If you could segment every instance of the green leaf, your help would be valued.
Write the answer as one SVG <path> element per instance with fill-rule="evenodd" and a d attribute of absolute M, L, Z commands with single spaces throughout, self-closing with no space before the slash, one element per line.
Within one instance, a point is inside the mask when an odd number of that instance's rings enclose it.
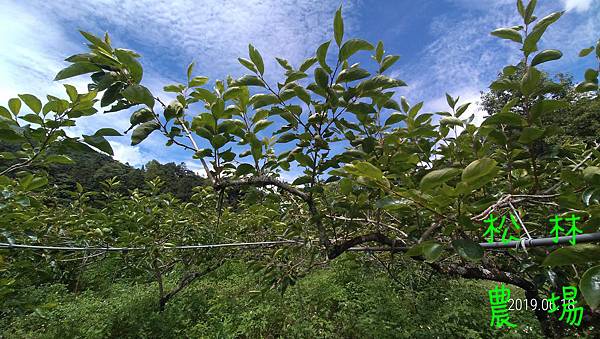
<path fill-rule="evenodd" d="M 553 251 L 546 257 L 542 264 L 546 266 L 561 266 L 575 264 L 582 264 L 588 262 L 592 262 L 600 260 L 600 246 L 591 244 L 577 244 L 577 245 L 560 248 Z"/>
<path fill-rule="evenodd" d="M 28 94 L 20 94 L 18 95 L 21 99 L 32 111 L 36 113 L 40 113 L 42 108 L 42 104 L 40 100 L 36 97 L 34 95 Z"/>
<path fill-rule="evenodd" d="M 102 136 L 91 135 L 91 136 L 87 135 L 83 135 L 83 139 L 85 143 L 98 149 L 110 155 L 113 155 L 113 151 L 111 146 L 109 142 Z"/>
<path fill-rule="evenodd" d="M 347 111 L 357 114 L 362 114 L 362 115 L 366 114 L 373 113 L 375 112 L 375 108 L 371 105 L 363 102 L 358 102 L 356 103 L 348 104 L 347 107 Z"/>
<path fill-rule="evenodd" d="M 420 102 L 411 107 L 410 109 L 407 114 L 409 115 L 407 116 L 414 118 L 418 113 L 423 106 L 424 104 L 424 102 Z"/>
<path fill-rule="evenodd" d="M 117 82 L 112 85 L 105 90 L 102 97 L 100 102 L 101 106 L 101 107 L 105 107 L 111 104 L 117 100 L 122 97 L 121 92 L 123 84 L 121 82 Z"/>
<path fill-rule="evenodd" d="M 212 138 L 211 142 L 212 146 L 213 146 L 217 149 L 218 149 L 224 146 L 228 141 L 228 139 L 223 135 L 216 135 Z"/>
<path fill-rule="evenodd" d="M 186 71 L 188 82 L 190 78 L 191 80 L 191 78 L 195 64 L 196 63 L 192 62 L 188 65 L 187 69 L 187 73 Z"/>
<path fill-rule="evenodd" d="M 79 31 L 90 43 L 91 41 L 92 45 L 103 50 L 107 52 L 111 52 L 112 50 L 108 44 L 101 39 L 90 33 L 81 30 Z"/>
<path fill-rule="evenodd" d="M 389 118 L 385 121 L 385 126 L 391 125 L 397 123 L 406 119 L 407 118 L 404 114 L 397 112 L 393 113 L 392 113 Z"/>
<path fill-rule="evenodd" d="M 131 145 L 136 145 L 140 143 L 150 135 L 154 131 L 160 128 L 160 125 L 155 121 L 150 121 L 143 123 L 134 129 L 131 138 Z"/>
<path fill-rule="evenodd" d="M 459 255 L 463 258 L 469 260 L 478 260 L 483 257 L 484 251 L 482 247 L 477 243 L 471 240 L 467 239 L 459 239 L 452 241 L 452 245 Z"/>
<path fill-rule="evenodd" d="M 249 101 L 250 104 L 253 104 L 253 108 L 256 109 L 266 106 L 275 104 L 279 103 L 279 101 L 278 97 L 272 94 L 267 94 L 259 93 L 252 96 Z"/>
<path fill-rule="evenodd" d="M 404 112 L 408 113 L 409 109 L 410 111 L 410 106 L 407 100 L 404 96 L 401 96 L 401 105 Z"/>
<path fill-rule="evenodd" d="M 3 117 L 9 120 L 13 120 L 12 116 L 10 111 L 3 106 L 0 106 L 0 117 Z M 1 122 L 1 118 L 0 120 Z"/>
<path fill-rule="evenodd" d="M 459 175 L 462 171 L 456 168 L 444 168 L 446 169 L 434 170 L 428 173 L 421 179 L 420 186 L 422 190 L 430 190 L 438 186 Z"/>
<path fill-rule="evenodd" d="M 511 28 L 500 28 L 491 32 L 491 35 L 493 35 L 503 39 L 506 39 L 514 41 L 520 43 L 522 42 L 522 38 L 521 34 L 517 31 Z"/>
<path fill-rule="evenodd" d="M 196 99 L 201 100 L 207 103 L 212 103 L 217 99 L 216 95 L 212 92 L 206 89 L 202 88 L 195 88 L 191 95 L 193 97 Z"/>
<path fill-rule="evenodd" d="M 357 80 L 365 78 L 369 76 L 370 74 L 367 70 L 357 67 L 353 67 L 351 68 L 342 70 L 339 74 L 337 80 L 335 81 L 339 83 L 342 82 L 348 82 Z"/>
<path fill-rule="evenodd" d="M 143 108 L 134 112 L 130 117 L 130 122 L 132 126 L 138 125 L 138 124 L 142 123 L 147 122 L 154 119 L 154 113 L 147 108 Z"/>
<path fill-rule="evenodd" d="M 35 114 L 32 113 L 21 116 L 21 120 L 22 119 L 28 122 L 40 125 L 42 125 L 43 121 L 43 119 L 39 116 Z"/>
<path fill-rule="evenodd" d="M 581 93 L 584 92 L 596 91 L 598 89 L 598 85 L 592 82 L 586 81 L 584 81 L 576 86 L 576 91 Z"/>
<path fill-rule="evenodd" d="M 298 98 L 299 98 L 308 105 L 310 104 L 310 100 L 311 98 L 309 93 L 301 86 L 297 86 L 293 89 Z"/>
<path fill-rule="evenodd" d="M 471 103 L 466 103 L 460 106 L 456 109 L 456 117 L 459 117 L 467 110 Z"/>
<path fill-rule="evenodd" d="M 580 51 L 579 53 L 579 57 L 584 57 L 588 55 L 594 50 L 594 46 L 590 46 L 589 48 L 585 48 Z"/>
<path fill-rule="evenodd" d="M 77 90 L 73 85 L 67 84 L 63 84 L 68 95 L 70 100 L 73 102 L 77 100 L 78 94 Z"/>
<path fill-rule="evenodd" d="M 537 51 L 537 44 L 541 37 L 544 33 L 548 26 L 555 22 L 561 17 L 564 12 L 555 12 L 538 21 L 531 32 L 526 38 L 523 44 L 523 51 L 527 54 Z"/>
<path fill-rule="evenodd" d="M 399 60 L 400 56 L 396 55 L 389 55 L 384 58 L 381 64 L 381 66 L 379 70 L 379 73 L 382 73 L 390 67 L 396 62 Z"/>
<path fill-rule="evenodd" d="M 307 58 L 300 66 L 299 71 L 304 72 L 310 68 L 316 61 L 317 63 L 317 58 L 315 57 L 309 57 L 311 58 Z"/>
<path fill-rule="evenodd" d="M 586 271 L 582 276 L 579 283 L 579 288 L 581 291 L 586 302 L 590 307 L 593 313 L 597 308 L 600 303 L 600 266 L 594 266 Z"/>
<path fill-rule="evenodd" d="M 532 59 L 531 66 L 533 66 L 549 61 L 560 59 L 562 56 L 562 52 L 558 50 L 554 49 L 550 49 L 548 50 L 544 50 L 540 52 Z"/>
<path fill-rule="evenodd" d="M 338 46 L 341 46 L 342 38 L 343 40 L 344 28 L 343 20 L 341 12 L 342 8 L 342 7 L 341 4 L 335 14 L 334 21 L 334 34 L 335 40 Z"/>
<path fill-rule="evenodd" d="M 39 177 L 35 176 L 37 177 L 33 177 L 31 181 L 30 181 L 25 189 L 29 191 L 37 189 L 47 185 L 48 181 L 49 180 L 45 177 Z"/>
<path fill-rule="evenodd" d="M 306 167 L 312 167 L 313 165 L 313 161 L 309 155 L 302 153 L 296 153 L 295 155 L 294 153 L 294 158 L 299 164 L 300 165 Z"/>
<path fill-rule="evenodd" d="M 523 0 L 517 0 L 517 8 L 519 13 L 524 20 L 525 18 L 525 8 L 523 2 Z"/>
<path fill-rule="evenodd" d="M 253 173 L 255 172 L 255 168 L 251 165 L 247 163 L 243 163 L 239 165 L 236 170 L 236 175 L 240 176 L 248 174 Z"/>
<path fill-rule="evenodd" d="M 492 115 L 485 120 L 481 125 L 493 125 L 504 124 L 512 126 L 524 126 L 526 123 L 525 119 L 518 114 L 510 112 L 504 113 L 497 113 Z"/>
<path fill-rule="evenodd" d="M 223 116 L 225 106 L 224 100 L 220 98 L 217 98 L 213 104 L 211 106 L 211 112 L 215 120 L 221 119 Z"/>
<path fill-rule="evenodd" d="M 354 167 L 361 176 L 364 176 L 373 179 L 378 180 L 383 178 L 383 174 L 381 170 L 369 162 L 363 161 L 355 164 L 354 163 Z"/>
<path fill-rule="evenodd" d="M 282 58 L 276 57 L 276 60 L 280 65 L 282 67 L 287 71 L 293 71 L 293 67 L 290 64 L 288 60 Z"/>
<path fill-rule="evenodd" d="M 201 86 L 207 83 L 209 79 L 209 78 L 205 76 L 195 76 L 189 81 L 188 86 L 190 87 L 194 87 Z"/>
<path fill-rule="evenodd" d="M 484 185 L 493 179 L 496 174 L 498 173 L 499 169 L 496 165 L 497 164 L 495 160 L 488 158 L 482 158 L 472 162 L 463 170 L 461 178 L 466 184 L 475 189 L 480 187 Z"/>
<path fill-rule="evenodd" d="M 338 57 L 339 61 L 344 61 L 354 54 L 360 50 L 373 50 L 374 47 L 368 42 L 364 40 L 360 39 L 350 39 L 344 43 L 340 49 Z"/>
<path fill-rule="evenodd" d="M 414 246 L 406 252 L 406 256 L 415 257 L 421 256 L 425 257 L 427 262 L 432 262 L 439 258 L 442 253 L 444 247 L 440 244 L 433 241 L 426 241 L 421 243 Z"/>
<path fill-rule="evenodd" d="M 537 4 L 537 0 L 530 0 L 525 10 L 524 9 L 523 17 L 526 23 L 528 24 L 532 22 L 534 17 L 533 16 L 534 11 Z"/>
<path fill-rule="evenodd" d="M 449 108 L 450 106 L 453 110 L 456 104 L 456 101 L 452 96 L 447 93 L 445 93 L 446 99 L 449 106 Z"/>
<path fill-rule="evenodd" d="M 316 67 L 314 73 L 315 80 L 318 86 L 324 89 L 328 87 L 328 83 L 329 79 L 328 75 L 324 69 L 319 67 Z"/>
<path fill-rule="evenodd" d="M 539 128 L 535 127 L 528 127 L 524 128 L 518 140 L 518 142 L 525 144 L 529 144 L 534 141 L 540 138 L 544 135 L 544 129 Z"/>
<path fill-rule="evenodd" d="M 596 83 L 598 78 L 599 72 L 598 70 L 589 68 L 585 71 L 584 76 L 585 80 L 588 82 Z"/>
<path fill-rule="evenodd" d="M 296 134 L 292 133 L 285 133 L 281 135 L 277 141 L 277 143 L 286 143 L 294 140 L 298 138 Z"/>
<path fill-rule="evenodd" d="M 50 163 L 67 164 L 73 164 L 74 162 L 71 158 L 65 155 L 51 155 L 47 157 L 46 156 L 45 161 L 46 163 Z"/>
<path fill-rule="evenodd" d="M 17 98 L 11 98 L 10 100 L 9 98 L 8 104 L 10 111 L 16 116 L 19 114 L 21 106 L 21 101 Z"/>
<path fill-rule="evenodd" d="M 326 60 L 327 52 L 331 41 L 327 41 L 319 46 L 316 52 L 317 59 L 320 65 L 327 73 L 331 73 L 332 72 L 331 68 L 327 65 Z M 302 71 L 302 67 L 300 70 Z"/>
<path fill-rule="evenodd" d="M 557 100 L 545 99 L 546 100 L 541 100 L 535 103 L 530 110 L 531 114 L 533 120 L 537 120 L 542 114 L 546 113 L 550 113 L 557 110 L 566 108 L 570 105 L 565 101 L 561 100 Z"/>
<path fill-rule="evenodd" d="M 253 72 L 257 72 L 256 66 L 250 60 L 243 58 L 238 58 L 238 60 L 242 65 L 248 69 Z"/>
<path fill-rule="evenodd" d="M 61 80 L 83 74 L 99 71 L 102 69 L 95 64 L 88 62 L 79 62 L 71 64 L 71 65 L 58 72 L 54 79 L 56 81 Z"/>
<path fill-rule="evenodd" d="M 141 82 L 143 75 L 143 69 L 141 64 L 137 60 L 135 56 L 137 54 L 134 52 L 129 50 L 116 48 L 114 52 L 120 62 L 124 64 L 129 72 L 130 76 L 134 83 L 138 84 Z"/>
<path fill-rule="evenodd" d="M 120 133 L 116 130 L 112 128 L 101 128 L 94 133 L 94 136 L 121 136 L 121 133 Z"/>
<path fill-rule="evenodd" d="M 441 119 L 440 120 L 440 125 L 443 126 L 461 126 L 463 125 L 463 121 L 461 119 L 454 117 L 445 117 Z"/>
<path fill-rule="evenodd" d="M 262 57 L 258 51 L 253 45 L 249 44 L 249 55 L 251 60 L 256 67 L 258 71 L 261 75 L 264 74 L 264 63 Z"/>
<path fill-rule="evenodd" d="M 248 86 L 256 86 L 265 87 L 265 83 L 256 76 L 250 75 L 244 75 L 244 76 L 236 80 L 235 80 L 231 83 L 231 87 Z"/>
<path fill-rule="evenodd" d="M 163 114 L 167 122 L 177 117 L 182 117 L 183 115 L 183 107 L 181 103 L 177 100 L 172 100 L 167 106 L 164 111 Z M 149 121 L 150 119 L 146 120 Z"/>
<path fill-rule="evenodd" d="M 382 41 L 380 39 L 377 44 L 375 48 L 375 51 L 374 58 L 377 62 L 381 64 L 382 63 L 382 59 L 385 51 L 384 50 L 384 46 Z"/>
<path fill-rule="evenodd" d="M 408 205 L 406 200 L 402 199 L 395 198 L 393 197 L 387 196 L 375 202 L 375 207 L 378 208 L 389 210 L 395 210 L 410 209 L 409 205 Z"/>
<path fill-rule="evenodd" d="M 253 132 L 256 134 L 257 133 L 267 127 L 273 123 L 273 121 L 269 121 L 265 119 L 258 121 L 254 126 Z"/>
<path fill-rule="evenodd" d="M 379 88 L 386 89 L 390 88 L 406 86 L 407 85 L 403 81 L 386 76 L 381 74 L 375 76 L 360 83 L 358 87 L 359 90 L 366 91 L 375 89 Z"/>
<path fill-rule="evenodd" d="M 542 76 L 541 72 L 534 67 L 529 67 L 527 72 L 524 75 L 521 81 L 521 90 L 523 94 L 527 96 L 533 93 L 541 88 L 540 84 L 542 80 Z"/>
<path fill-rule="evenodd" d="M 582 173 L 584 180 L 593 185 L 597 185 L 600 184 L 600 167 L 594 166 L 587 166 L 582 172 Z"/>
<path fill-rule="evenodd" d="M 143 103 L 151 109 L 154 107 L 155 100 L 151 92 L 145 87 L 141 85 L 133 84 L 127 87 L 122 93 L 123 97 L 124 97 L 129 101 L 133 103 Z"/>

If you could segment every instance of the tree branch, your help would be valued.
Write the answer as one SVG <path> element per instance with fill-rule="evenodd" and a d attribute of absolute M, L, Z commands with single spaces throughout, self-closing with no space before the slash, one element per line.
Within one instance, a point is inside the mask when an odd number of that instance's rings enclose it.
<path fill-rule="evenodd" d="M 246 178 L 238 179 L 225 180 L 221 182 L 215 183 L 215 189 L 219 189 L 229 187 L 252 186 L 268 186 L 270 185 L 275 186 L 283 190 L 300 198 L 305 201 L 309 201 L 309 196 L 308 194 L 289 184 L 273 177 L 265 175 L 259 175 Z"/>

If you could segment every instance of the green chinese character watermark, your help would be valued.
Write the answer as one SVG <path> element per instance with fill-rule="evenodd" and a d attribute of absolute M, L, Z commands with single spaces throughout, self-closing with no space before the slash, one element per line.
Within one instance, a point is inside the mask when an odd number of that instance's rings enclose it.
<path fill-rule="evenodd" d="M 553 224 L 553 227 L 550 232 L 551 236 L 553 233 L 554 235 L 553 243 L 558 243 L 559 233 L 564 232 L 564 227 L 563 229 L 560 225 L 560 221 L 564 219 L 555 215 L 554 217 L 550 218 L 550 222 L 554 223 Z"/>
<path fill-rule="evenodd" d="M 576 307 L 577 302 L 575 299 L 577 295 L 577 288 L 574 286 L 567 286 L 562 288 L 563 292 L 563 303 L 562 312 L 559 320 L 563 320 L 566 316 L 566 322 L 571 325 L 578 326 L 581 324 L 583 312 L 583 307 L 581 306 Z"/>
<path fill-rule="evenodd" d="M 571 214 L 571 216 L 567 218 L 565 218 L 565 221 L 570 221 L 571 225 L 569 229 L 566 234 L 567 236 L 571 235 L 572 239 L 568 241 L 572 244 L 570 245 L 575 245 L 576 241 L 576 235 L 584 232 L 576 226 L 576 222 L 581 219 L 580 217 L 573 214 Z"/>
<path fill-rule="evenodd" d="M 489 244 L 490 243 L 494 242 L 495 234 L 499 234 L 502 233 L 501 241 L 504 243 L 507 243 L 511 241 L 516 241 L 520 239 L 511 235 L 507 237 L 510 227 L 504 225 L 506 220 L 506 216 L 502 216 L 500 220 L 500 224 L 497 228 L 495 224 L 498 219 L 491 212 L 487 219 L 483 221 L 489 225 L 483 235 L 484 238 L 489 237 L 487 240 Z M 510 214 L 511 223 L 514 228 L 519 232 L 521 228 L 519 224 L 513 214 Z"/>
<path fill-rule="evenodd" d="M 569 241 L 571 245 L 576 245 L 576 238 L 577 234 L 581 234 L 584 232 L 576 226 L 576 222 L 582 218 L 573 214 L 571 216 L 564 219 L 555 214 L 549 221 L 554 224 L 550 232 L 554 237 L 553 242 L 558 243 L 560 235 L 558 235 L 566 230 L 562 226 L 561 228 L 560 222 L 564 220 L 565 221 L 570 222 L 570 226 L 566 233 L 566 236 L 571 236 L 571 239 Z"/>
<path fill-rule="evenodd" d="M 491 317 L 490 326 L 492 327 L 501 328 L 505 326 L 512 328 L 516 327 L 517 325 L 510 322 L 508 310 L 507 305 L 510 298 L 510 289 L 506 288 L 502 283 L 500 286 L 497 286 L 493 289 L 489 291 L 489 297 L 491 308 Z"/>

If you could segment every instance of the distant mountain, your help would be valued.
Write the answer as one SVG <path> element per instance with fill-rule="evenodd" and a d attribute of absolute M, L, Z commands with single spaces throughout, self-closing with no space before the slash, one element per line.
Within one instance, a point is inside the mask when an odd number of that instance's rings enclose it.
<path fill-rule="evenodd" d="M 116 176 L 121 183 L 122 194 L 131 190 L 145 187 L 145 181 L 159 176 L 165 183 L 163 188 L 165 192 L 169 192 L 178 198 L 187 201 L 193 195 L 192 188 L 206 184 L 206 179 L 199 176 L 187 168 L 184 163 L 177 164 L 173 162 L 162 164 L 155 160 L 150 161 L 140 169 L 122 163 L 107 155 L 88 148 L 87 150 L 61 150 L 61 153 L 67 155 L 73 160 L 74 164 L 65 165 L 53 164 L 44 169 L 49 173 L 50 185 L 57 185 L 59 198 L 67 198 L 68 194 L 60 194 L 61 191 L 74 191 L 77 182 L 81 184 L 85 190 L 97 191 L 101 190 L 101 182 Z M 8 151 L 13 152 L 19 149 L 19 145 L 0 141 L 0 152 Z M 6 163 L 0 164 L 1 168 L 10 164 Z"/>

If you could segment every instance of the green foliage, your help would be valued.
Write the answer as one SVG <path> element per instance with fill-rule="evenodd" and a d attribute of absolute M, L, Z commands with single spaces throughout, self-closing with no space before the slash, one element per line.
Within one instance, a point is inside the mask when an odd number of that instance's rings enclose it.
<path fill-rule="evenodd" d="M 564 13 L 559 11 L 538 19 L 534 0 L 526 4 L 518 0 L 516 10 L 523 24 L 493 30 L 492 35 L 519 45 L 519 63 L 505 66 L 482 101 L 489 116 L 478 126 L 469 104 L 447 93 L 448 111 L 424 112 L 424 101 L 413 104 L 395 92 L 406 83 L 389 75 L 399 56 L 386 53 L 383 43 L 345 37 L 341 8 L 334 14 L 332 39 L 323 43 L 297 69 L 282 57 L 276 58 L 285 75 L 274 84 L 260 52 L 250 43 L 247 58 L 237 59 L 251 74 L 212 80 L 196 74 L 194 62 L 186 67 L 186 82 L 165 85 L 162 89 L 175 99 L 167 104 L 142 84 L 143 68 L 135 52 L 113 47 L 109 37 L 80 32 L 89 43 L 87 52 L 67 58 L 71 65 L 55 75 L 58 80 L 84 75 L 89 78 L 88 93 L 78 94 L 74 86 L 64 85 L 69 100 L 48 96 L 46 103 L 26 93 L 8 101 L 8 108 L 0 106 L 0 139 L 11 144 L 1 156 L 7 163 L 0 173 L 1 238 L 7 243 L 119 246 L 137 248 L 121 254 L 112 271 L 124 266 L 108 318 L 85 318 L 82 312 L 97 308 L 103 300 L 95 291 L 48 312 L 17 291 L 47 284 L 65 284 L 71 293 L 79 292 L 85 271 L 76 263 L 103 260 L 98 254 L 75 258 L 72 253 L 11 252 L 2 255 L 0 296 L 13 316 L 17 337 L 41 333 L 91 337 L 164 336 L 164 328 L 173 329 L 173 336 L 396 337 L 447 336 L 481 337 L 481 300 L 463 307 L 452 302 L 453 313 L 441 307 L 431 284 L 412 289 L 409 300 L 377 279 L 381 271 L 362 271 L 357 266 L 330 281 L 326 271 L 314 271 L 356 246 L 393 246 L 415 260 L 441 272 L 516 284 L 530 293 L 545 295 L 563 285 L 581 285 L 587 306 L 597 307 L 594 268 L 599 257 L 596 244 L 553 249 L 483 254 L 481 220 L 491 213 L 518 213 L 531 234 L 547 236 L 548 215 L 570 212 L 580 216 L 585 233 L 598 232 L 600 191 L 598 145 L 598 69 L 586 69 L 583 82 L 575 86 L 562 75 L 557 82 L 536 67 L 563 57 L 558 49 L 537 50 L 543 35 Z M 141 144 L 151 135 L 164 137 L 167 147 L 183 147 L 203 167 L 207 180 L 201 180 L 181 166 L 151 162 L 140 172 L 92 155 L 73 156 L 92 147 L 112 155 L 107 137 L 119 137 L 120 132 L 104 128 L 79 139 L 65 133 L 80 117 L 95 114 L 97 101 L 108 113 L 130 109 L 131 144 Z M 202 252 L 181 251 L 173 246 L 203 243 L 266 241 L 281 238 L 298 240 L 292 245 L 235 252 L 217 248 Z M 256 275 L 219 276 L 219 288 L 231 290 L 219 294 L 204 280 L 228 262 L 245 261 Z M 393 275 L 394 255 L 378 261 L 394 282 L 405 288 L 407 277 Z M 71 161 L 86 168 L 81 179 L 56 174 Z M 259 298 L 265 298 L 250 312 L 238 311 L 233 294 L 247 305 Z M 569 335 L 577 332 L 543 322 L 542 331 Z M 600 59 L 599 45 L 581 51 L 581 57 Z M 300 173 L 290 184 L 280 180 L 293 165 Z M 372 52 L 369 62 L 354 63 L 353 59 Z M 100 187 L 81 184 L 105 178 Z M 364 266 L 369 254 L 353 258 Z M 44 316 L 57 320 L 48 328 Z M 414 317 L 426 324 L 416 329 Z M 432 312 L 442 320 L 431 324 Z M 198 285 L 214 294 L 199 293 Z M 182 309 L 195 316 L 182 316 Z M 60 200 L 57 190 L 68 197 Z M 293 302 L 288 310 L 282 303 Z"/>
<path fill-rule="evenodd" d="M 156 309 L 152 292 L 157 286 L 146 283 L 131 284 L 124 282 L 115 283 L 101 289 L 84 291 L 74 299 L 63 285 L 53 285 L 36 289 L 22 290 L 20 294 L 41 304 L 35 311 L 23 317 L 2 319 L 3 336 L 7 338 L 50 337 L 58 336 L 95 338 L 116 337 L 128 338 L 162 337 L 166 338 L 219 336 L 228 337 L 350 337 L 357 336 L 386 338 L 391 337 L 449 336 L 458 333 L 467 338 L 490 338 L 507 336 L 496 331 L 479 334 L 488 324 L 486 310 L 476 306 L 483 303 L 487 286 L 465 281 L 448 281 L 435 276 L 426 284 L 427 276 L 419 277 L 422 285 L 418 286 L 408 270 L 398 274 L 398 282 L 406 285 L 391 285 L 388 277 L 372 263 L 346 259 L 335 263 L 331 269 L 312 273 L 282 296 L 274 291 L 260 293 L 255 289 L 260 286 L 260 278 L 251 274 L 243 264 L 232 262 L 184 292 L 160 314 Z M 529 337 L 537 330 L 537 325 L 522 311 L 512 318 L 522 326 L 512 338 Z"/>

